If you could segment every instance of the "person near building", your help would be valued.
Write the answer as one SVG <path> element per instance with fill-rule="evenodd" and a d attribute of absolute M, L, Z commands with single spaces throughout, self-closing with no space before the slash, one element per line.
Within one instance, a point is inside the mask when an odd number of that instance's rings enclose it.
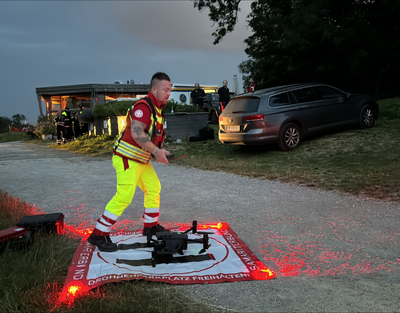
<path fill-rule="evenodd" d="M 61 138 L 64 131 L 64 120 L 63 115 L 60 114 L 60 111 L 59 111 L 56 116 L 55 119 L 56 130 L 57 138 L 57 144 L 60 145 L 61 143 Z"/>
<path fill-rule="evenodd" d="M 64 111 L 62 113 L 64 123 L 63 140 L 64 144 L 70 142 L 72 138 L 72 124 L 71 115 L 68 107 L 66 107 Z"/>
<path fill-rule="evenodd" d="M 202 89 L 200 87 L 199 83 L 196 83 L 195 85 L 195 89 L 191 92 L 190 99 L 190 103 L 194 105 L 197 105 L 201 108 L 203 108 L 204 100 L 206 97 L 205 91 Z"/>
<path fill-rule="evenodd" d="M 171 82 L 167 74 L 158 71 L 151 79 L 148 95 L 135 103 L 127 110 L 126 125 L 116 141 L 113 152 L 113 165 L 116 171 L 117 181 L 117 191 L 115 195 L 106 206 L 92 233 L 88 238 L 88 242 L 102 251 L 112 252 L 118 250 L 118 246 L 110 240 L 109 235 L 112 227 L 133 199 L 137 185 L 144 191 L 144 211 L 143 218 L 144 226 L 142 232 L 144 236 L 153 236 L 156 232 L 165 229 L 158 222 L 159 214 L 161 185 L 157 175 L 150 161 L 153 156 L 157 162 L 168 164 L 167 156 L 170 152 L 161 147 L 167 135 L 164 129 L 164 119 L 162 110 L 166 105 L 171 93 Z"/>
<path fill-rule="evenodd" d="M 81 106 L 78 114 L 78 120 L 80 124 L 80 134 L 83 136 L 87 134 L 88 134 L 88 124 L 86 120 L 83 115 L 84 115 L 83 112 L 84 108 L 85 107 Z"/>
<path fill-rule="evenodd" d="M 223 86 L 218 89 L 218 100 L 220 104 L 222 113 L 230 99 L 229 88 L 227 87 L 228 85 L 227 79 L 223 81 Z"/>
<path fill-rule="evenodd" d="M 73 132 L 74 136 L 75 139 L 79 137 L 80 135 L 80 125 L 77 116 L 77 112 L 73 112 L 71 119 Z"/>
<path fill-rule="evenodd" d="M 253 92 L 255 90 L 256 84 L 255 84 L 253 79 L 251 78 L 249 78 L 248 82 L 248 86 L 246 90 L 246 92 Z"/>

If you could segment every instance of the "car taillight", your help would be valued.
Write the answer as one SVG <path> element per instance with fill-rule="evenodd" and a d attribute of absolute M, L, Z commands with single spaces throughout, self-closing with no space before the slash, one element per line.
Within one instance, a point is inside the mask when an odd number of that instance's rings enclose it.
<path fill-rule="evenodd" d="M 258 121 L 263 120 L 264 116 L 264 114 L 259 114 L 257 115 L 245 116 L 241 119 L 244 121 Z"/>

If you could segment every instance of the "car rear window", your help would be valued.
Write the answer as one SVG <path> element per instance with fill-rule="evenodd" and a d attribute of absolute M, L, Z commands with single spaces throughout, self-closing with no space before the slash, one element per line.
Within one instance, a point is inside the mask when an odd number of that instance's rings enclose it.
<path fill-rule="evenodd" d="M 224 112 L 229 113 L 248 113 L 257 112 L 259 107 L 260 102 L 260 98 L 252 97 L 239 97 L 241 98 L 232 99 L 229 103 L 224 111 Z"/>

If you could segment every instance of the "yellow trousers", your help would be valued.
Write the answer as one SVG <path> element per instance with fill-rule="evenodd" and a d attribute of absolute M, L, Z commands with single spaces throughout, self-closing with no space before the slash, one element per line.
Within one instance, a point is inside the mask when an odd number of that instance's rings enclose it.
<path fill-rule="evenodd" d="M 137 185 L 144 193 L 144 208 L 159 208 L 160 204 L 160 197 L 161 185 L 158 177 L 151 163 L 145 164 L 126 159 L 125 160 L 125 166 L 123 158 L 115 154 L 112 159 L 114 167 L 116 171 L 117 183 L 117 192 L 104 209 L 119 216 L 122 214 L 125 208 L 129 206 L 133 199 Z M 127 164 L 129 168 L 125 169 Z"/>

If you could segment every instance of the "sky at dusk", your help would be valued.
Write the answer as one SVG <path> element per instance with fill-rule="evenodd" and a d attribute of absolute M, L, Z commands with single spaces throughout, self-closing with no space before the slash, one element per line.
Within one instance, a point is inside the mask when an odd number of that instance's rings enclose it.
<path fill-rule="evenodd" d="M 239 77 L 239 88 L 243 87 L 238 65 L 246 59 L 244 39 L 251 35 L 251 31 L 247 26 L 246 17 L 250 12 L 250 1 L 241 1 L 239 19 L 234 32 L 227 35 L 219 45 L 213 45 L 212 33 L 215 29 L 208 16 L 208 9 L 200 12 L 193 5 L 192 1 L 165 1 L 0 1 L 0 51 L 1 85 L 0 116 L 10 117 L 15 114 L 25 114 L 28 123 L 35 124 L 39 113 L 36 92 L 36 87 L 43 87 L 95 83 L 112 83 L 117 80 L 123 83 L 132 79 L 137 83 L 148 83 L 155 72 L 164 71 L 170 76 L 172 83 L 210 85 L 222 85 L 223 80 L 228 80 L 228 87 L 233 87 L 233 74 Z"/>

